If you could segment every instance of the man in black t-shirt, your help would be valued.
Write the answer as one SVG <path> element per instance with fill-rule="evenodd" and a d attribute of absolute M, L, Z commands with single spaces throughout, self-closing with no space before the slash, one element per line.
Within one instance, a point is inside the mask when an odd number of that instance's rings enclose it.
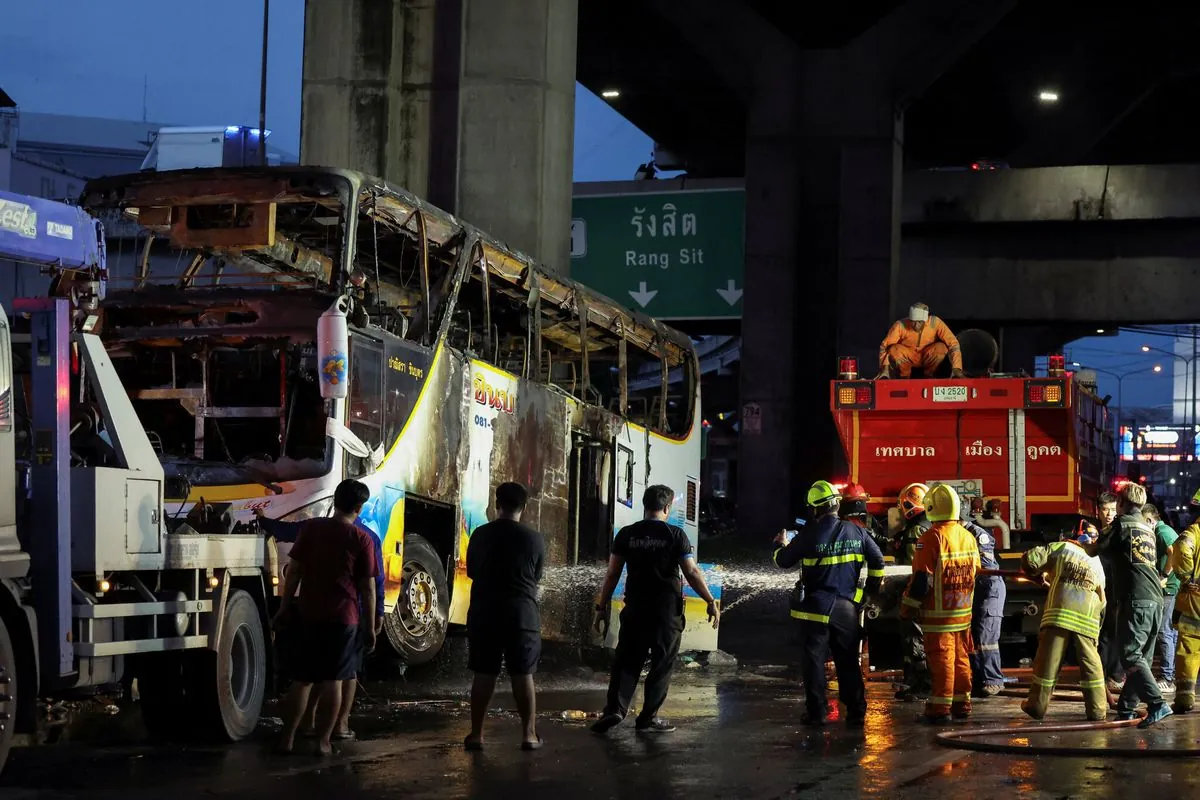
<path fill-rule="evenodd" d="M 471 695 L 472 730 L 463 742 L 466 750 L 480 750 L 483 745 L 483 726 L 503 660 L 511 678 L 513 692 L 523 724 L 522 750 L 535 750 L 543 745 L 536 732 L 536 706 L 533 676 L 541 650 L 540 617 L 537 601 L 538 584 L 542 577 L 545 557 L 543 540 L 540 534 L 519 522 L 529 494 L 519 483 L 504 483 L 496 489 L 497 519 L 478 527 L 470 537 L 467 553 L 467 573 L 472 582 L 468 619 L 469 668 L 475 673 Z"/>
<path fill-rule="evenodd" d="M 697 565 L 691 544 L 683 530 L 666 522 L 675 493 L 669 487 L 655 484 L 643 493 L 644 520 L 622 528 L 614 539 L 607 573 L 596 610 L 598 628 L 606 636 L 611 599 L 622 570 L 627 568 L 623 611 L 604 715 L 591 729 L 601 735 L 625 719 L 648 654 L 651 667 L 645 681 L 643 706 L 636 723 L 637 732 L 669 733 L 675 728 L 656 715 L 665 701 L 684 626 L 682 576 L 707 604 L 708 617 L 716 629 L 720 613 Z"/>

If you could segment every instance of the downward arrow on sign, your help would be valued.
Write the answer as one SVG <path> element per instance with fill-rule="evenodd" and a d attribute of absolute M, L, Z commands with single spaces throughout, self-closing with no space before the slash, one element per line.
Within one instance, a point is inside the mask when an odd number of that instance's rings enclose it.
<path fill-rule="evenodd" d="M 645 281 L 640 282 L 638 291 L 629 290 L 629 294 L 643 309 L 657 294 L 657 290 L 647 290 L 647 285 Z"/>
<path fill-rule="evenodd" d="M 743 290 L 736 288 L 735 280 L 728 280 L 726 289 L 716 289 L 717 293 L 731 306 L 735 305 L 741 298 L 743 294 Z"/>

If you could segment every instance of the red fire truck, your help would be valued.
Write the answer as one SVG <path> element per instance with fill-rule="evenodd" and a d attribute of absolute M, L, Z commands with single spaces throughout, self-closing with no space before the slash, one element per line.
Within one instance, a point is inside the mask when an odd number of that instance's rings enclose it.
<path fill-rule="evenodd" d="M 1049 356 L 1046 377 L 1001 374 L 963 379 L 911 379 L 865 380 L 858 377 L 855 359 L 842 359 L 842 374 L 832 383 L 831 406 L 848 463 L 850 480 L 862 484 L 872 497 L 871 512 L 885 518 L 895 508 L 899 491 L 912 482 L 952 484 L 967 503 L 973 496 L 998 500 L 1013 534 L 1012 544 L 1037 540 L 1073 525 L 1080 515 L 1095 516 L 1095 498 L 1111 485 L 1116 462 L 1111 420 L 1103 402 L 1072 373 L 1065 371 L 1063 356 Z"/>
<path fill-rule="evenodd" d="M 1051 540 L 1077 523 L 1080 515 L 1095 517 L 1097 496 L 1112 485 L 1116 462 L 1111 420 L 1106 404 L 1076 374 L 1066 371 L 1062 355 L 1051 355 L 1045 376 L 991 373 L 960 379 L 862 379 L 855 359 L 841 359 L 838 379 L 831 384 L 831 407 L 849 467 L 849 480 L 860 484 L 871 494 L 870 510 L 892 535 L 898 532 L 901 523 L 896 505 L 899 492 L 912 482 L 951 484 L 966 503 L 976 497 L 997 500 L 1010 530 L 1009 552 L 998 552 L 1002 569 L 1015 570 L 1021 550 Z M 1021 579 L 1009 579 L 1004 642 L 1027 642 L 1036 635 L 1044 589 Z M 879 633 L 886 633 L 910 569 L 890 565 L 884 590 L 866 611 Z"/>

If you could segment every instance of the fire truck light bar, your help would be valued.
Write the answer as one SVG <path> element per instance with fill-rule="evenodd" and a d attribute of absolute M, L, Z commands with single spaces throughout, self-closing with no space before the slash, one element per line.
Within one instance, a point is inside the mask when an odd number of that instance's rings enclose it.
<path fill-rule="evenodd" d="M 873 408 L 875 400 L 874 384 L 870 381 L 854 382 L 836 382 L 836 407 L 854 410 L 869 409 Z"/>

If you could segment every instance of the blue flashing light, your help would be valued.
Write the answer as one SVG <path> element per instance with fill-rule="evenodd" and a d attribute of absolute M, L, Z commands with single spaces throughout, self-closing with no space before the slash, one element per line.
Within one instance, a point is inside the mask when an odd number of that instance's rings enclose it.
<path fill-rule="evenodd" d="M 243 126 L 229 125 L 225 130 L 227 134 L 237 134 L 244 131 L 250 135 L 256 137 L 260 135 L 260 129 L 256 128 L 248 128 Z M 263 138 L 268 137 L 273 133 L 268 129 L 263 132 Z"/>

